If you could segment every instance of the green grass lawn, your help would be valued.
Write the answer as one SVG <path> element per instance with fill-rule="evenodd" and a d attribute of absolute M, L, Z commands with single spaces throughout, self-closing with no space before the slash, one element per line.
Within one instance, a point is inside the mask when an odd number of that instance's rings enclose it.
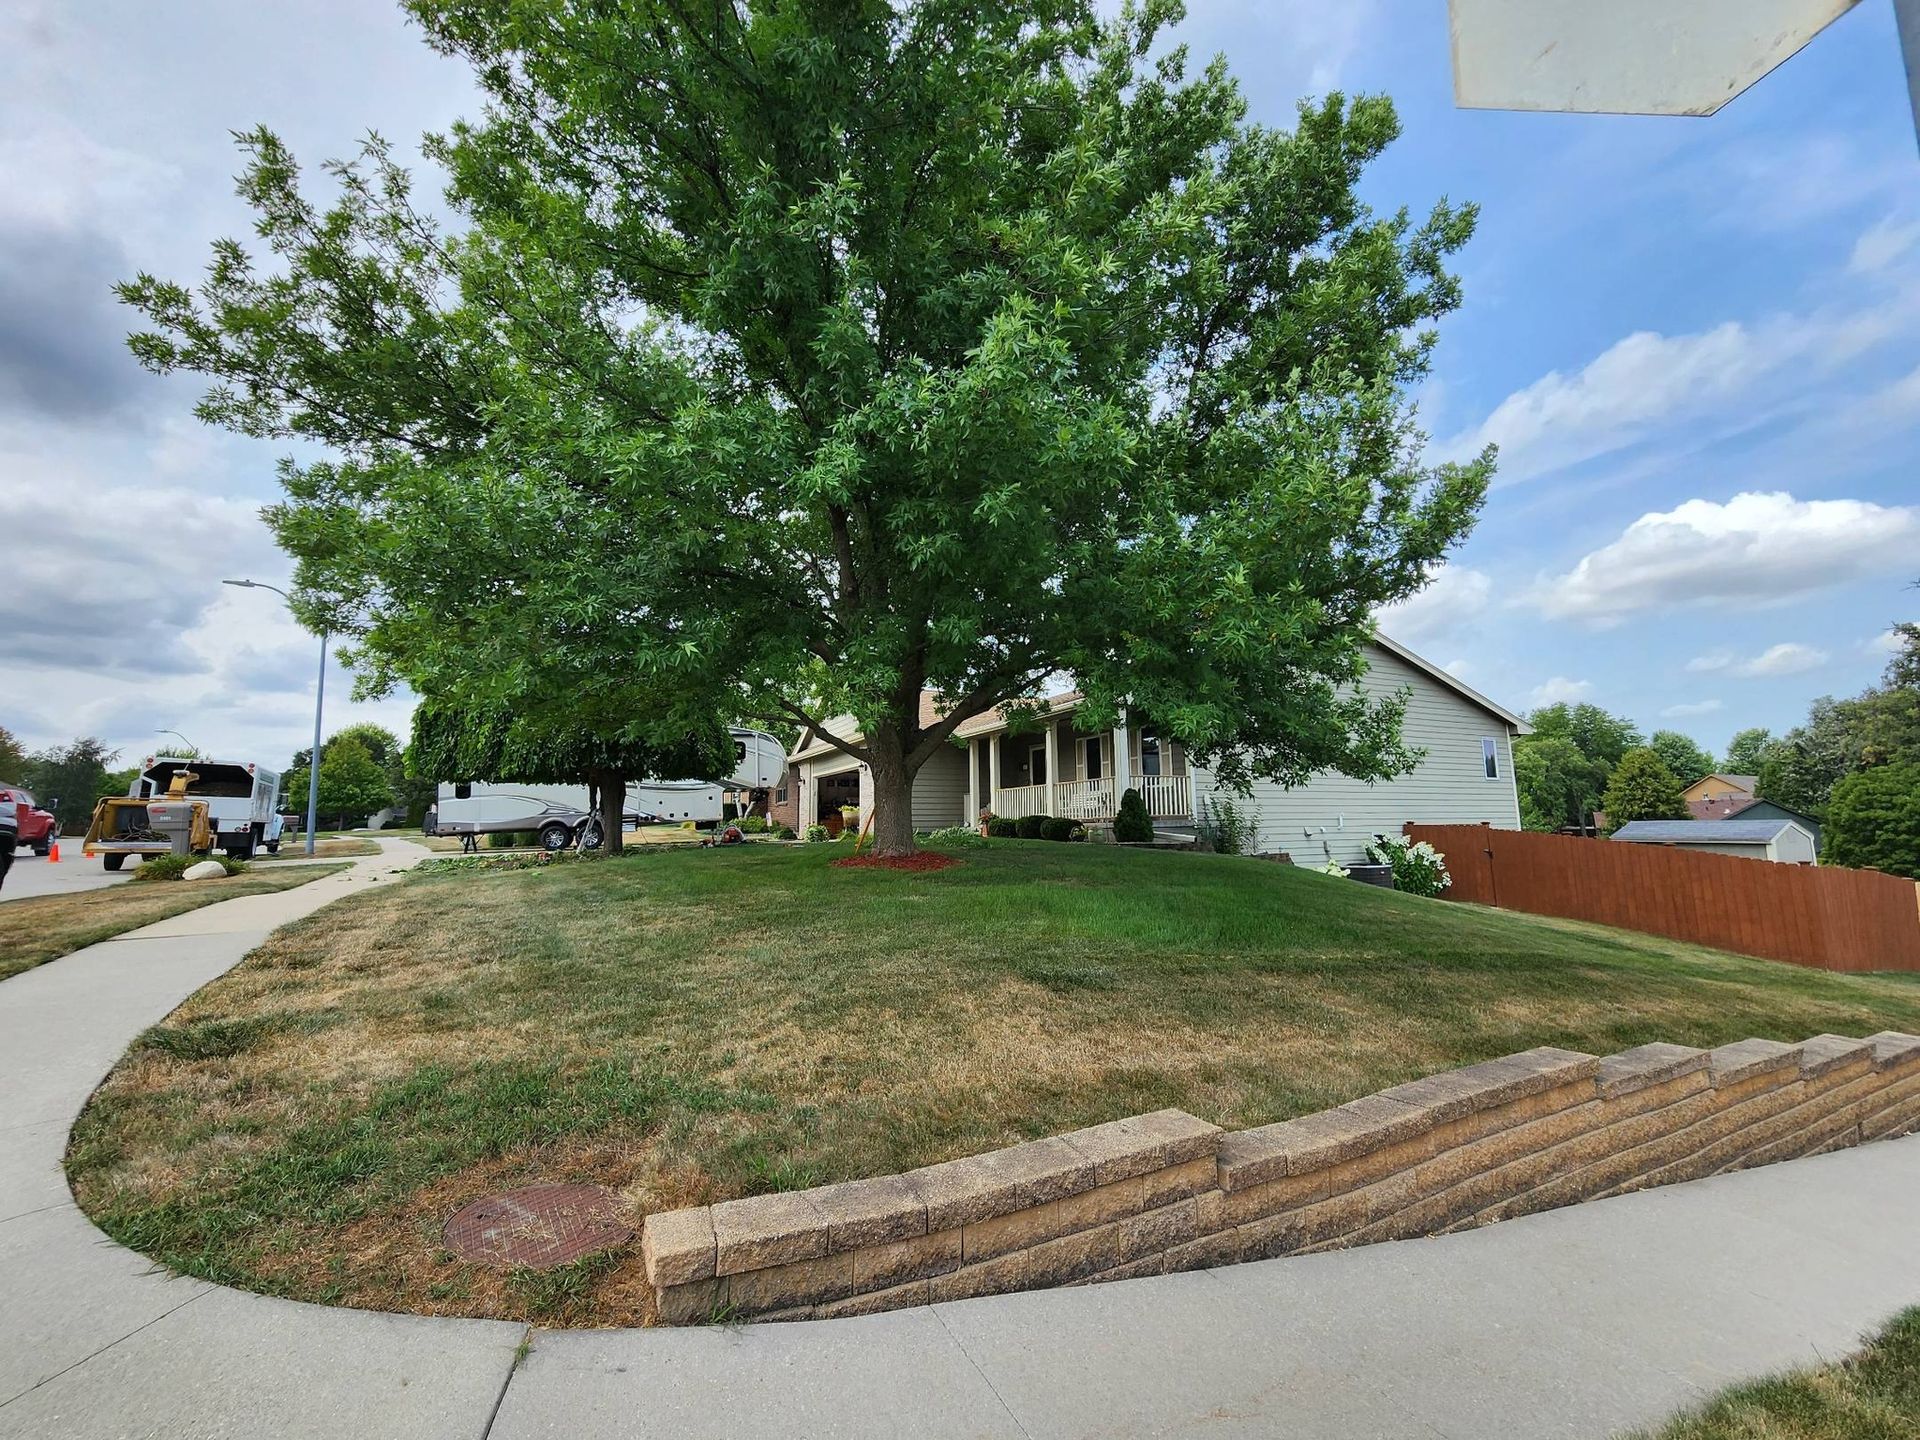
<path fill-rule="evenodd" d="M 1705 1405 L 1656 1431 L 1645 1432 L 1638 1440 L 1907 1440 L 1920 1435 L 1920 1307 L 1903 1312 L 1857 1354 L 1844 1361 L 1732 1387 Z"/>
<path fill-rule="evenodd" d="M 1267 861 L 1002 840 L 956 852 L 963 865 L 926 875 L 830 868 L 845 846 L 757 846 L 661 852 L 508 871 L 445 869 L 388 883 L 287 928 L 135 1046 L 78 1124 L 68 1167 L 83 1206 L 115 1237 L 184 1271 L 279 1293 L 377 1307 L 602 1323 L 632 1321 L 644 1289 L 636 1255 L 615 1256 L 560 1284 L 457 1265 L 437 1245 L 443 1219 L 466 1201 L 516 1184 L 577 1179 L 617 1186 L 634 1212 L 888 1172 L 1170 1105 L 1234 1128 L 1310 1112 L 1422 1074 L 1546 1043 L 1604 1053 L 1658 1038 L 1704 1045 L 1742 1038 L 1920 1029 L 1920 987 L 1721 954 L 1646 935 L 1407 897 Z"/>
<path fill-rule="evenodd" d="M 345 868 L 336 864 L 281 869 L 271 874 L 246 873 L 208 881 L 160 881 L 143 884 L 132 881 L 102 889 L 11 900 L 0 906 L 0 980 L 121 933 L 223 900 L 284 890 Z"/>

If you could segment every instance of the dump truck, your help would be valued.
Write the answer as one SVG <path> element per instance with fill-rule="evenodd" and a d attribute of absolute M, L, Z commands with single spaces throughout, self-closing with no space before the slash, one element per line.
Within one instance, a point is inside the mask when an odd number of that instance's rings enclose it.
<path fill-rule="evenodd" d="M 205 854 L 217 848 L 239 859 L 249 858 L 259 849 L 279 849 L 279 774 L 254 764 L 179 756 L 149 756 L 126 796 L 103 799 L 96 807 L 82 853 L 101 856 L 106 870 L 120 870 L 128 855 Z"/>

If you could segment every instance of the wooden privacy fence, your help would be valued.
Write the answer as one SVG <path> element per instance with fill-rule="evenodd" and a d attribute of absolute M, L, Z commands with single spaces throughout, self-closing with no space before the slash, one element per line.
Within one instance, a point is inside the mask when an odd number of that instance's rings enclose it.
<path fill-rule="evenodd" d="M 1469 825 L 1409 824 L 1403 828 L 1408 837 L 1429 842 L 1444 855 L 1453 882 L 1447 897 L 1544 915 L 1591 921 L 1833 971 L 1920 971 L 1920 892 L 1914 881 L 1873 871 L 1800 866 L 1637 843 L 1607 841 Z"/>

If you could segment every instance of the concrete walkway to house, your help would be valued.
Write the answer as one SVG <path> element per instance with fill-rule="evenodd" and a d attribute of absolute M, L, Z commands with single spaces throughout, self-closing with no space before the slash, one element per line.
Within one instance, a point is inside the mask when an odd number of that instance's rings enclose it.
<path fill-rule="evenodd" d="M 1895 1141 L 1520 1219 L 1462 1235 L 1092 1287 L 997 1297 L 835 1322 L 668 1331 L 532 1332 L 516 1324 L 385 1315 L 284 1302 L 167 1275 L 97 1232 L 73 1204 L 59 1165 L 67 1131 L 87 1096 L 131 1039 L 285 923 L 385 878 L 426 851 L 389 841 L 384 854 L 307 887 L 208 907 L 89 948 L 0 984 L 0 1437 L 391 1437 L 395 1440 L 524 1440 L 528 1437 L 1119 1437 L 1175 1435 L 1361 1437 L 1601 1436 L 1655 1420 L 1736 1378 L 1845 1353 L 1863 1332 L 1920 1298 L 1920 1138 Z"/>

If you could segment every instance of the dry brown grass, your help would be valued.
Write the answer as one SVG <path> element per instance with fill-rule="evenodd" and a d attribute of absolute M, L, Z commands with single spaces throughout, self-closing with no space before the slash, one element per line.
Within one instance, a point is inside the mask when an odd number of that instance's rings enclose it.
<path fill-rule="evenodd" d="M 537 1278 L 458 1263 L 439 1247 L 438 1226 L 465 1202 L 518 1184 L 583 1180 L 619 1190 L 634 1214 L 728 1196 L 893 1171 L 1171 1104 L 1227 1126 L 1258 1124 L 1330 1105 L 1415 1075 L 1544 1043 L 1603 1052 L 1657 1038 L 1696 1043 L 1920 1026 L 1920 987 L 1726 956 L 1649 937 L 1412 899 L 1257 862 L 1030 842 L 962 852 L 963 865 L 928 877 L 830 869 L 831 847 L 741 847 L 519 870 L 427 874 L 361 895 L 287 929 L 225 978 L 197 994 L 119 1066 L 78 1128 L 69 1168 L 82 1204 L 114 1234 L 184 1270 L 279 1293 L 371 1306 L 576 1323 L 634 1323 L 645 1291 L 631 1251 Z"/>
<path fill-rule="evenodd" d="M 329 865 L 265 875 L 250 873 L 202 881 L 160 881 L 142 885 L 130 882 L 96 890 L 9 900 L 0 907 L 0 980 L 133 929 L 224 900 L 279 891 L 334 873 L 341 866 Z"/>

